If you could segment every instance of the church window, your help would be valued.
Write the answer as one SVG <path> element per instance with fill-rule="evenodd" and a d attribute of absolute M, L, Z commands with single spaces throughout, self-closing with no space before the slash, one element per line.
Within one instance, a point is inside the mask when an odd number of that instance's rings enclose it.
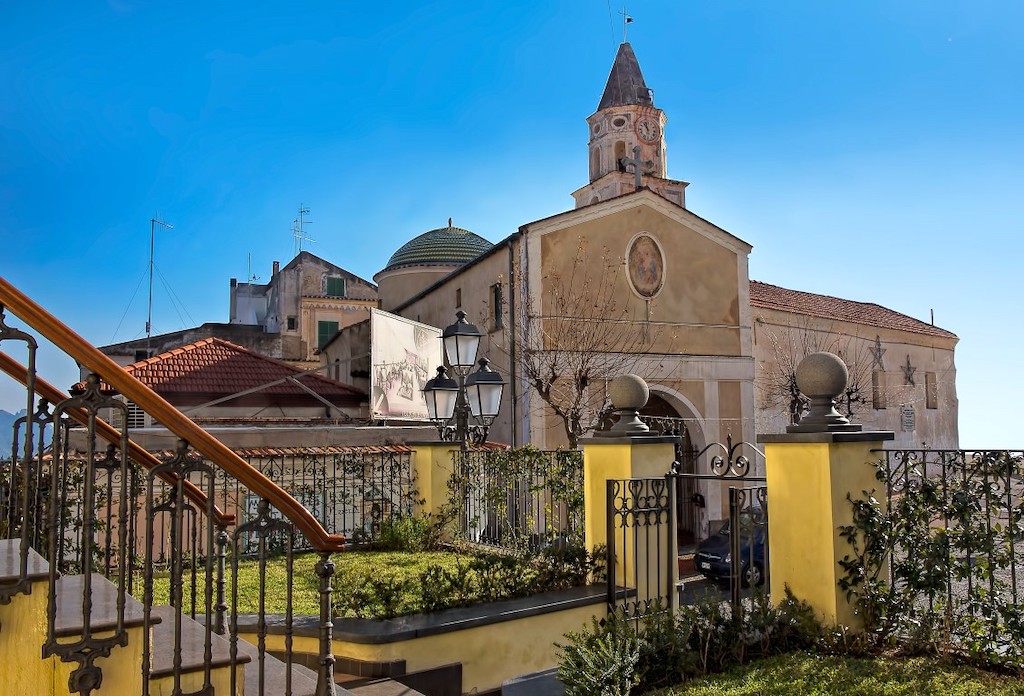
<path fill-rule="evenodd" d="M 620 116 L 615 118 L 612 122 L 613 126 L 617 128 L 621 128 L 625 126 L 626 122 L 625 118 Z"/>
<path fill-rule="evenodd" d="M 455 292 L 455 304 L 456 308 L 461 308 L 462 304 L 462 295 L 461 288 L 457 288 Z"/>
<path fill-rule="evenodd" d="M 624 171 L 625 169 L 621 161 L 626 156 L 625 145 L 625 141 L 617 141 L 614 148 L 615 154 L 615 162 L 619 171 Z"/>
<path fill-rule="evenodd" d="M 345 285 L 345 278 L 341 277 L 326 277 L 326 287 L 325 289 L 326 295 L 333 297 L 344 297 L 346 288 Z"/>
<path fill-rule="evenodd" d="M 926 406 L 927 409 L 938 409 L 938 394 L 937 375 L 933 372 L 928 372 L 925 374 Z"/>
<path fill-rule="evenodd" d="M 872 372 L 872 405 L 874 409 L 881 410 L 886 408 L 885 397 L 885 373 L 879 369 Z"/>
<path fill-rule="evenodd" d="M 503 307 L 503 295 L 501 283 L 494 283 L 491 288 L 491 303 L 492 323 L 493 329 L 500 329 L 503 325 L 502 315 Z"/>
<path fill-rule="evenodd" d="M 591 161 L 590 168 L 592 177 L 598 176 L 600 172 L 600 152 L 598 148 L 593 148 L 591 152 Z"/>
<path fill-rule="evenodd" d="M 286 322 L 287 330 L 291 331 L 295 331 L 297 326 L 297 320 L 296 316 L 288 316 Z"/>
<path fill-rule="evenodd" d="M 339 324 L 337 321 L 318 321 L 318 333 L 317 348 L 320 349 L 338 332 Z"/>

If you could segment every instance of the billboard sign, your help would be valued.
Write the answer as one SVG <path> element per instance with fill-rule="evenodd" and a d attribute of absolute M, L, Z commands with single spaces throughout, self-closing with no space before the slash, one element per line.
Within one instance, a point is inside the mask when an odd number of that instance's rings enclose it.
<path fill-rule="evenodd" d="M 373 419 L 427 420 L 426 405 L 421 391 L 427 380 L 431 378 L 442 361 L 441 329 L 417 322 L 377 309 L 371 309 L 370 355 L 371 359 L 370 380 L 370 414 Z"/>

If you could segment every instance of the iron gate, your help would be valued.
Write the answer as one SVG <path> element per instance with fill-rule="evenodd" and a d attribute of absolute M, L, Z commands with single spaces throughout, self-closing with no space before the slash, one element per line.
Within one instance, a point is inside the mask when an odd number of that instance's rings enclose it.
<path fill-rule="evenodd" d="M 744 586 L 761 586 L 768 590 L 768 559 L 767 488 L 764 478 L 751 475 L 752 463 L 748 457 L 738 453 L 747 443 L 733 443 L 730 436 L 725 444 L 713 442 L 696 455 L 698 466 L 704 454 L 719 450 L 708 458 L 708 474 L 684 473 L 678 459 L 664 477 L 613 479 L 606 482 L 607 508 L 607 598 L 609 610 L 621 610 L 628 618 L 637 619 L 652 611 L 677 608 L 680 600 L 679 562 L 683 533 L 678 522 L 684 515 L 693 516 L 695 509 L 705 504 L 700 489 L 701 482 L 736 483 L 728 487 L 729 515 L 725 523 L 710 535 L 729 536 L 721 554 L 701 551 L 694 556 L 695 570 L 711 577 L 728 578 L 733 607 L 740 608 Z"/>

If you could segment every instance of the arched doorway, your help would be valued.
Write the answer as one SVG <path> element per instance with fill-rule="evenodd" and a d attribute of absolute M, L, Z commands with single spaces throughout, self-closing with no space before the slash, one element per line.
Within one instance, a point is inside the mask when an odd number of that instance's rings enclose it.
<path fill-rule="evenodd" d="M 675 448 L 675 461 L 679 462 L 681 473 L 696 473 L 698 453 L 703 446 L 704 439 L 697 416 L 681 399 L 666 393 L 659 393 L 652 387 L 648 402 L 640 412 L 641 419 L 653 430 L 668 435 L 677 435 L 680 439 Z M 676 478 L 677 489 L 678 513 L 677 521 L 678 537 L 681 545 L 693 544 L 701 534 L 701 503 L 704 499 L 696 480 L 687 478 Z"/>

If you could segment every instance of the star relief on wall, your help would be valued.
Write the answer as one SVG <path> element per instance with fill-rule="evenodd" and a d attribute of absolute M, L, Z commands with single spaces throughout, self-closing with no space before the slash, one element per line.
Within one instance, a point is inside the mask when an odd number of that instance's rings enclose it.
<path fill-rule="evenodd" d="M 882 346 L 880 339 L 880 336 L 876 335 L 875 345 L 871 348 L 869 350 L 873 357 L 874 366 L 881 370 L 884 370 L 883 356 L 886 351 Z"/>
<path fill-rule="evenodd" d="M 904 372 L 905 384 L 915 386 L 914 375 L 917 368 L 912 366 L 910 357 L 908 353 L 906 363 L 902 368 L 903 372 Z"/>

